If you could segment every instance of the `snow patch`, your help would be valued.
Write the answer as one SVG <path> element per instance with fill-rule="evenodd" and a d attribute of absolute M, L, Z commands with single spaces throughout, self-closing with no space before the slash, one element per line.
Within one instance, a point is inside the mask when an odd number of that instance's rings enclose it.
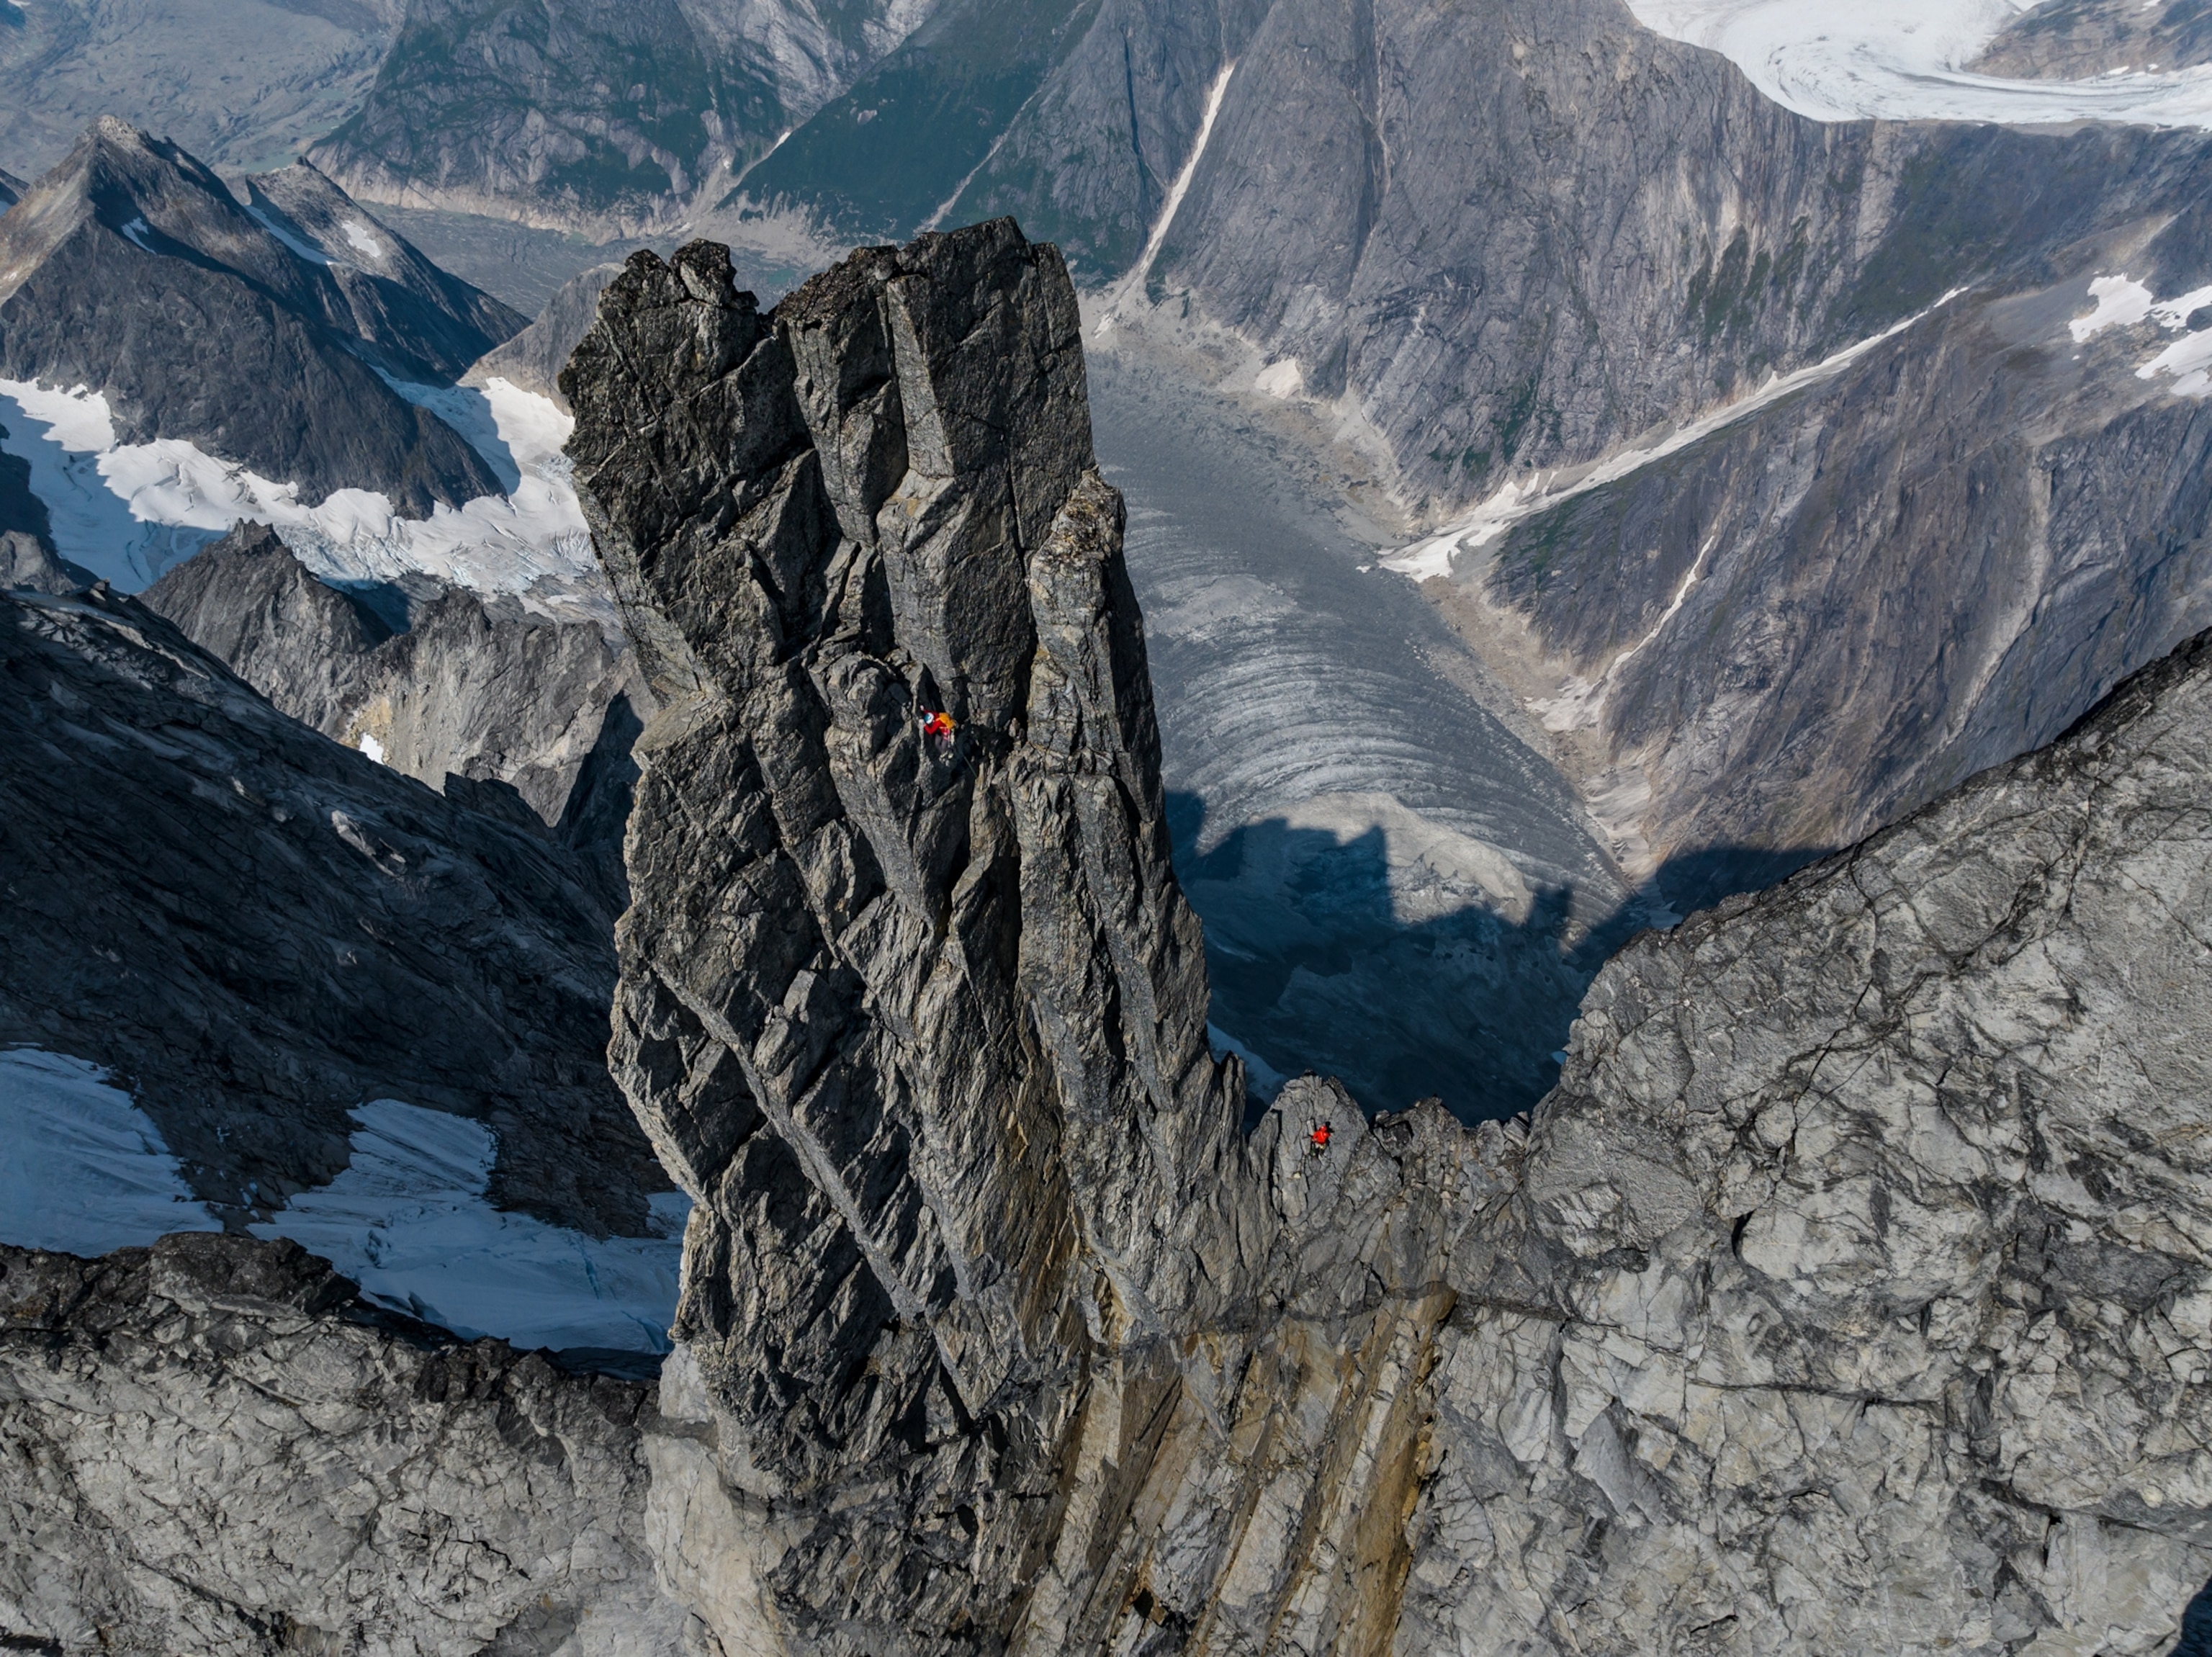
<path fill-rule="evenodd" d="M 296 256 L 315 265 L 328 267 L 335 262 L 321 250 L 296 238 L 277 221 L 251 201 L 241 203 L 246 212 L 258 222 L 264 229 Z"/>
<path fill-rule="evenodd" d="M 376 763 L 382 764 L 386 761 L 386 748 L 380 740 L 372 734 L 363 733 L 359 740 L 359 751 Z"/>
<path fill-rule="evenodd" d="M 220 1224 L 191 1191 L 156 1127 L 103 1068 L 80 1059 L 28 1047 L 0 1051 L 0 1242 L 88 1256 L 149 1244 L 168 1232 L 221 1230 Z"/>
<path fill-rule="evenodd" d="M 49 507 L 58 551 L 125 591 L 137 591 L 243 518 L 272 525 L 313 574 L 332 581 L 378 582 L 418 571 L 484 591 L 523 591 L 542 576 L 590 582 L 596 576 L 590 541 L 562 448 L 574 424 L 551 401 L 495 376 L 483 389 L 390 384 L 451 425 L 485 456 L 510 492 L 478 497 L 457 509 L 440 503 L 428 519 L 405 519 L 380 492 L 341 489 L 313 508 L 300 502 L 297 484 L 272 481 L 176 438 L 119 445 L 106 398 L 81 386 L 67 391 L 0 379 L 0 448 L 30 462 L 32 490 Z"/>
<path fill-rule="evenodd" d="M 152 253 L 157 252 L 145 238 L 152 233 L 148 222 L 141 215 L 118 227 L 119 232 L 142 250 Z"/>
<path fill-rule="evenodd" d="M 2146 320 L 2153 313 L 2154 297 L 2148 288 L 2122 275 L 2096 277 L 2089 285 L 2089 296 L 2096 302 L 2094 312 L 2073 320 L 2068 326 L 2075 343 L 2084 342 L 2108 327 L 2130 326 Z"/>
<path fill-rule="evenodd" d="M 1159 216 L 1152 230 L 1141 255 L 1131 268 L 1097 332 L 1102 338 L 1111 326 L 1113 308 L 1132 295 L 1141 291 L 1149 271 L 1161 250 L 1208 144 L 1210 136 L 1238 61 L 1232 58 L 1223 66 L 1209 89 L 1192 151 L 1171 185 Z"/>
<path fill-rule="evenodd" d="M 2024 7 L 2015 0 L 1628 0 L 1638 20 L 1659 34 L 1715 51 L 1732 60 L 1768 97 L 1802 114 L 1826 121 L 1865 119 L 1969 120 L 2024 125 L 2095 120 L 2174 126 L 2212 126 L 2212 65 L 2165 73 L 2121 71 L 2084 82 L 2021 80 L 1974 74 L 1965 69 Z"/>
<path fill-rule="evenodd" d="M 1287 358 L 1265 368 L 1255 379 L 1255 389 L 1279 399 L 1288 400 L 1302 394 L 1304 388 L 1303 369 L 1296 360 Z"/>
<path fill-rule="evenodd" d="M 386 257 L 386 251 L 382 243 L 376 239 L 359 220 L 348 219 L 342 222 L 341 228 L 349 245 L 371 257 L 380 260 Z"/>
<path fill-rule="evenodd" d="M 330 1185 L 296 1196 L 268 1221 L 250 1228 L 258 1236 L 290 1238 L 359 1282 L 365 1296 L 472 1339 L 491 1334 L 525 1347 L 586 1347 L 665 1353 L 677 1299 L 682 1248 L 672 1238 L 689 1212 L 689 1200 L 675 1192 L 653 1200 L 653 1237 L 595 1240 L 527 1215 L 495 1209 L 484 1197 L 498 1148 L 495 1135 L 475 1121 L 383 1099 L 354 1109 L 350 1164 Z"/>
<path fill-rule="evenodd" d="M 2173 382 L 2167 389 L 2177 395 L 2200 399 L 2212 394 L 2212 329 L 2188 334 L 2166 349 L 2136 370 L 2137 377 L 2148 381 L 2162 373 L 2175 376 Z"/>

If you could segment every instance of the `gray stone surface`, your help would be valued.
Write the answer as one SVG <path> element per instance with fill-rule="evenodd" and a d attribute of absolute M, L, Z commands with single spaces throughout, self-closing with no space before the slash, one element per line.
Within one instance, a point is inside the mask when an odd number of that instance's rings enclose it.
<path fill-rule="evenodd" d="M 76 594 L 90 586 L 94 579 L 91 573 L 67 560 L 62 559 L 41 539 L 18 529 L 0 533 L 0 588 L 21 588 L 59 596 Z"/>
<path fill-rule="evenodd" d="M 639 1429 L 654 1413 L 647 1386 L 568 1374 L 494 1340 L 466 1343 L 356 1300 L 352 1284 L 289 1243 L 185 1234 L 94 1261 L 0 1247 L 0 1637 L 9 1649 L 74 1654 L 374 1652 L 407 1657 L 535 1654 L 562 1657 L 672 1657 L 685 1649 L 686 1614 L 659 1591 L 645 1542 L 648 1477 Z"/>
<path fill-rule="evenodd" d="M 12 0 L 0 22 L 0 165 L 31 179 L 58 162 L 89 122 L 109 114 L 173 139 L 223 168 L 256 170 L 284 164 L 344 118 L 365 94 L 399 19 L 403 0 Z"/>
<path fill-rule="evenodd" d="M 856 256 L 761 318 L 710 247 L 631 261 L 568 372 L 580 473 L 605 557 L 673 699 L 646 738 L 612 1062 L 694 1209 L 678 1352 L 664 1375 L 651 1532 L 664 1577 L 730 1651 L 2156 1653 L 2212 1565 L 2204 1140 L 2212 852 L 2212 639 L 2200 638 L 2132 681 L 2054 746 L 1986 772 L 1855 850 L 1624 949 L 1597 977 L 1556 1088 L 1528 1118 L 1464 1130 L 1433 1103 L 1369 1123 L 1334 1083 L 1301 1078 L 1241 1137 L 1236 1069 L 1205 1056 L 1203 957 L 1167 861 L 1140 624 L 1120 568 L 1118 502 L 1091 472 L 1063 267 L 1001 223 Z M 915 711 L 945 705 L 964 721 L 950 757 L 923 748 Z"/>
<path fill-rule="evenodd" d="M 24 1043 L 106 1065 L 131 1085 L 195 1192 L 230 1223 L 264 1216 L 297 1191 L 326 1184 L 348 1163 L 349 1107 L 385 1098 L 477 1118 L 499 1138 L 489 1199 L 596 1235 L 649 1235 L 647 1197 L 668 1185 L 605 1069 L 613 911 L 599 880 L 526 811 L 514 825 L 447 799 L 289 718 L 150 610 L 98 586 L 76 599 L 18 592 L 0 596 L 0 843 L 9 875 L 0 899 L 0 1042 Z"/>
<path fill-rule="evenodd" d="M 555 0 L 550 3 L 468 6 L 445 0 L 415 0 L 362 106 L 309 152 L 312 159 L 363 198 L 483 213 L 609 235 L 664 229 L 723 194 L 731 174 L 760 157 L 931 15 L 935 0 L 870 0 L 823 6 L 792 0 Z"/>
<path fill-rule="evenodd" d="M 275 481 L 295 483 L 310 504 L 343 487 L 379 490 L 410 515 L 501 490 L 493 469 L 459 434 L 392 390 L 379 375 L 450 384 L 483 351 L 524 326 L 524 319 L 433 268 L 356 207 L 364 236 L 388 252 L 369 270 L 370 256 L 336 239 L 330 254 L 317 247 L 350 206 L 322 179 L 297 171 L 270 180 L 261 198 L 309 221 L 282 237 L 236 201 L 221 180 L 182 149 L 104 117 L 0 224 L 0 375 L 103 392 L 121 442 L 181 438 Z"/>
<path fill-rule="evenodd" d="M 656 706 L 638 671 L 635 653 L 617 649 L 598 625 L 536 616 L 461 588 L 433 588 L 409 602 L 406 629 L 395 634 L 368 594 L 337 590 L 313 577 L 268 527 L 246 523 L 169 572 L 140 600 L 222 661 L 283 712 L 465 804 L 546 832 L 579 856 L 603 887 L 611 913 L 626 904 L 619 855 L 635 772 L 629 746 Z"/>

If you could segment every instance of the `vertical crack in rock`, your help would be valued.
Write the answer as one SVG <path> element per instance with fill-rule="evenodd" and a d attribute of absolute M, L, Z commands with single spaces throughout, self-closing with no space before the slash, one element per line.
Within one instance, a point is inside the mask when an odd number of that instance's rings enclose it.
<path fill-rule="evenodd" d="M 612 1064 L 671 1171 L 696 1198 L 678 1327 L 740 1479 L 807 1532 L 781 1556 L 774 1597 L 828 1626 L 862 1603 L 861 1620 L 1003 1633 L 1077 1447 L 1078 1407 L 1091 1367 L 1139 1349 L 1172 1372 L 1243 1278 L 1259 1228 L 1241 1164 L 1242 1069 L 1209 1054 L 1202 937 L 1173 877 L 1141 624 L 1121 557 L 1122 503 L 1094 466 L 1074 291 L 1057 253 L 1003 222 L 852 257 L 762 315 L 716 246 L 632 258 L 562 378 L 580 423 L 571 450 L 604 561 L 667 710 L 640 739 L 646 767 L 627 849 L 636 903 L 622 926 Z M 922 728 L 940 710 L 957 723 L 950 741 Z"/>

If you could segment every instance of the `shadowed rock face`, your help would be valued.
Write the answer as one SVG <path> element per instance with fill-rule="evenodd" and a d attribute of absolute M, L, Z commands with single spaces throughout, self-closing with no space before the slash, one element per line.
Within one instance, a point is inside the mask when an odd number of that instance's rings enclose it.
<path fill-rule="evenodd" d="M 76 598 L 15 591 L 0 598 L 0 846 L 9 874 L 0 896 L 0 1043 L 31 1045 L 106 1065 L 130 1081 L 195 1191 L 222 1218 L 243 1223 L 333 1178 L 347 1164 L 349 1106 L 388 1097 L 481 1120 L 501 1141 L 491 1200 L 595 1235 L 647 1234 L 647 1197 L 667 1185 L 604 1072 L 605 1010 L 612 980 L 611 904 L 533 819 L 526 828 L 468 809 L 288 718 L 153 612 L 100 586 Z"/>
<path fill-rule="evenodd" d="M 1555 1090 L 1529 1118 L 1463 1130 L 1433 1103 L 1369 1124 L 1333 1083 L 1298 1080 L 1240 1142 L 1238 1071 L 1206 1057 L 1199 939 L 1168 867 L 1139 624 L 1120 570 L 1118 505 L 1090 470 L 1071 293 L 1057 258 L 1001 223 L 859 254 L 761 317 L 712 247 L 632 260 L 568 371 L 579 474 L 604 557 L 672 704 L 646 736 L 611 1059 L 669 1167 L 698 1198 L 654 1456 L 653 1530 L 664 1577 L 732 1651 L 2021 1650 L 2041 1632 L 2157 1650 L 2212 1565 L 2201 1379 L 2212 1373 L 2203 1114 L 2212 990 L 2197 920 L 2212 896 L 2212 641 L 2200 640 L 2138 679 L 2051 749 L 1990 771 L 1860 848 L 1625 950 L 1598 976 Z M 949 755 L 924 744 L 915 713 L 945 708 L 963 722 Z"/>

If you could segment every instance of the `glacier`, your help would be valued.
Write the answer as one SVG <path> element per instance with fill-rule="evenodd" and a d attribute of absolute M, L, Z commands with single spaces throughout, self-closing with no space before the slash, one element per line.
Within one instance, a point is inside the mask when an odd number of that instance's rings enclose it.
<path fill-rule="evenodd" d="M 2015 79 L 1974 74 L 1966 70 L 2004 26 L 2029 7 L 2012 0 L 1627 0 L 1637 20 L 1660 34 L 1715 51 L 1729 58 L 1766 94 L 1788 108 L 1817 119 L 1944 119 L 2025 125 L 2093 120 L 2194 127 L 2212 126 L 2212 65 L 2162 73 L 2144 70 L 2074 82 Z"/>
<path fill-rule="evenodd" d="M 334 582 L 378 582 L 418 572 L 486 592 L 525 592 L 542 585 L 596 591 L 599 577 L 562 448 L 572 423 L 550 399 L 495 377 L 480 389 L 392 384 L 451 426 L 490 462 L 509 492 L 473 499 L 459 509 L 441 503 L 428 519 L 404 518 L 381 492 L 339 489 L 314 507 L 301 503 L 296 484 L 270 480 L 176 438 L 133 445 L 119 442 L 106 396 L 82 387 L 65 389 L 0 379 L 0 447 L 29 463 L 31 490 L 48 507 L 57 551 L 124 591 L 137 592 L 243 518 L 271 525 L 313 574 Z"/>

